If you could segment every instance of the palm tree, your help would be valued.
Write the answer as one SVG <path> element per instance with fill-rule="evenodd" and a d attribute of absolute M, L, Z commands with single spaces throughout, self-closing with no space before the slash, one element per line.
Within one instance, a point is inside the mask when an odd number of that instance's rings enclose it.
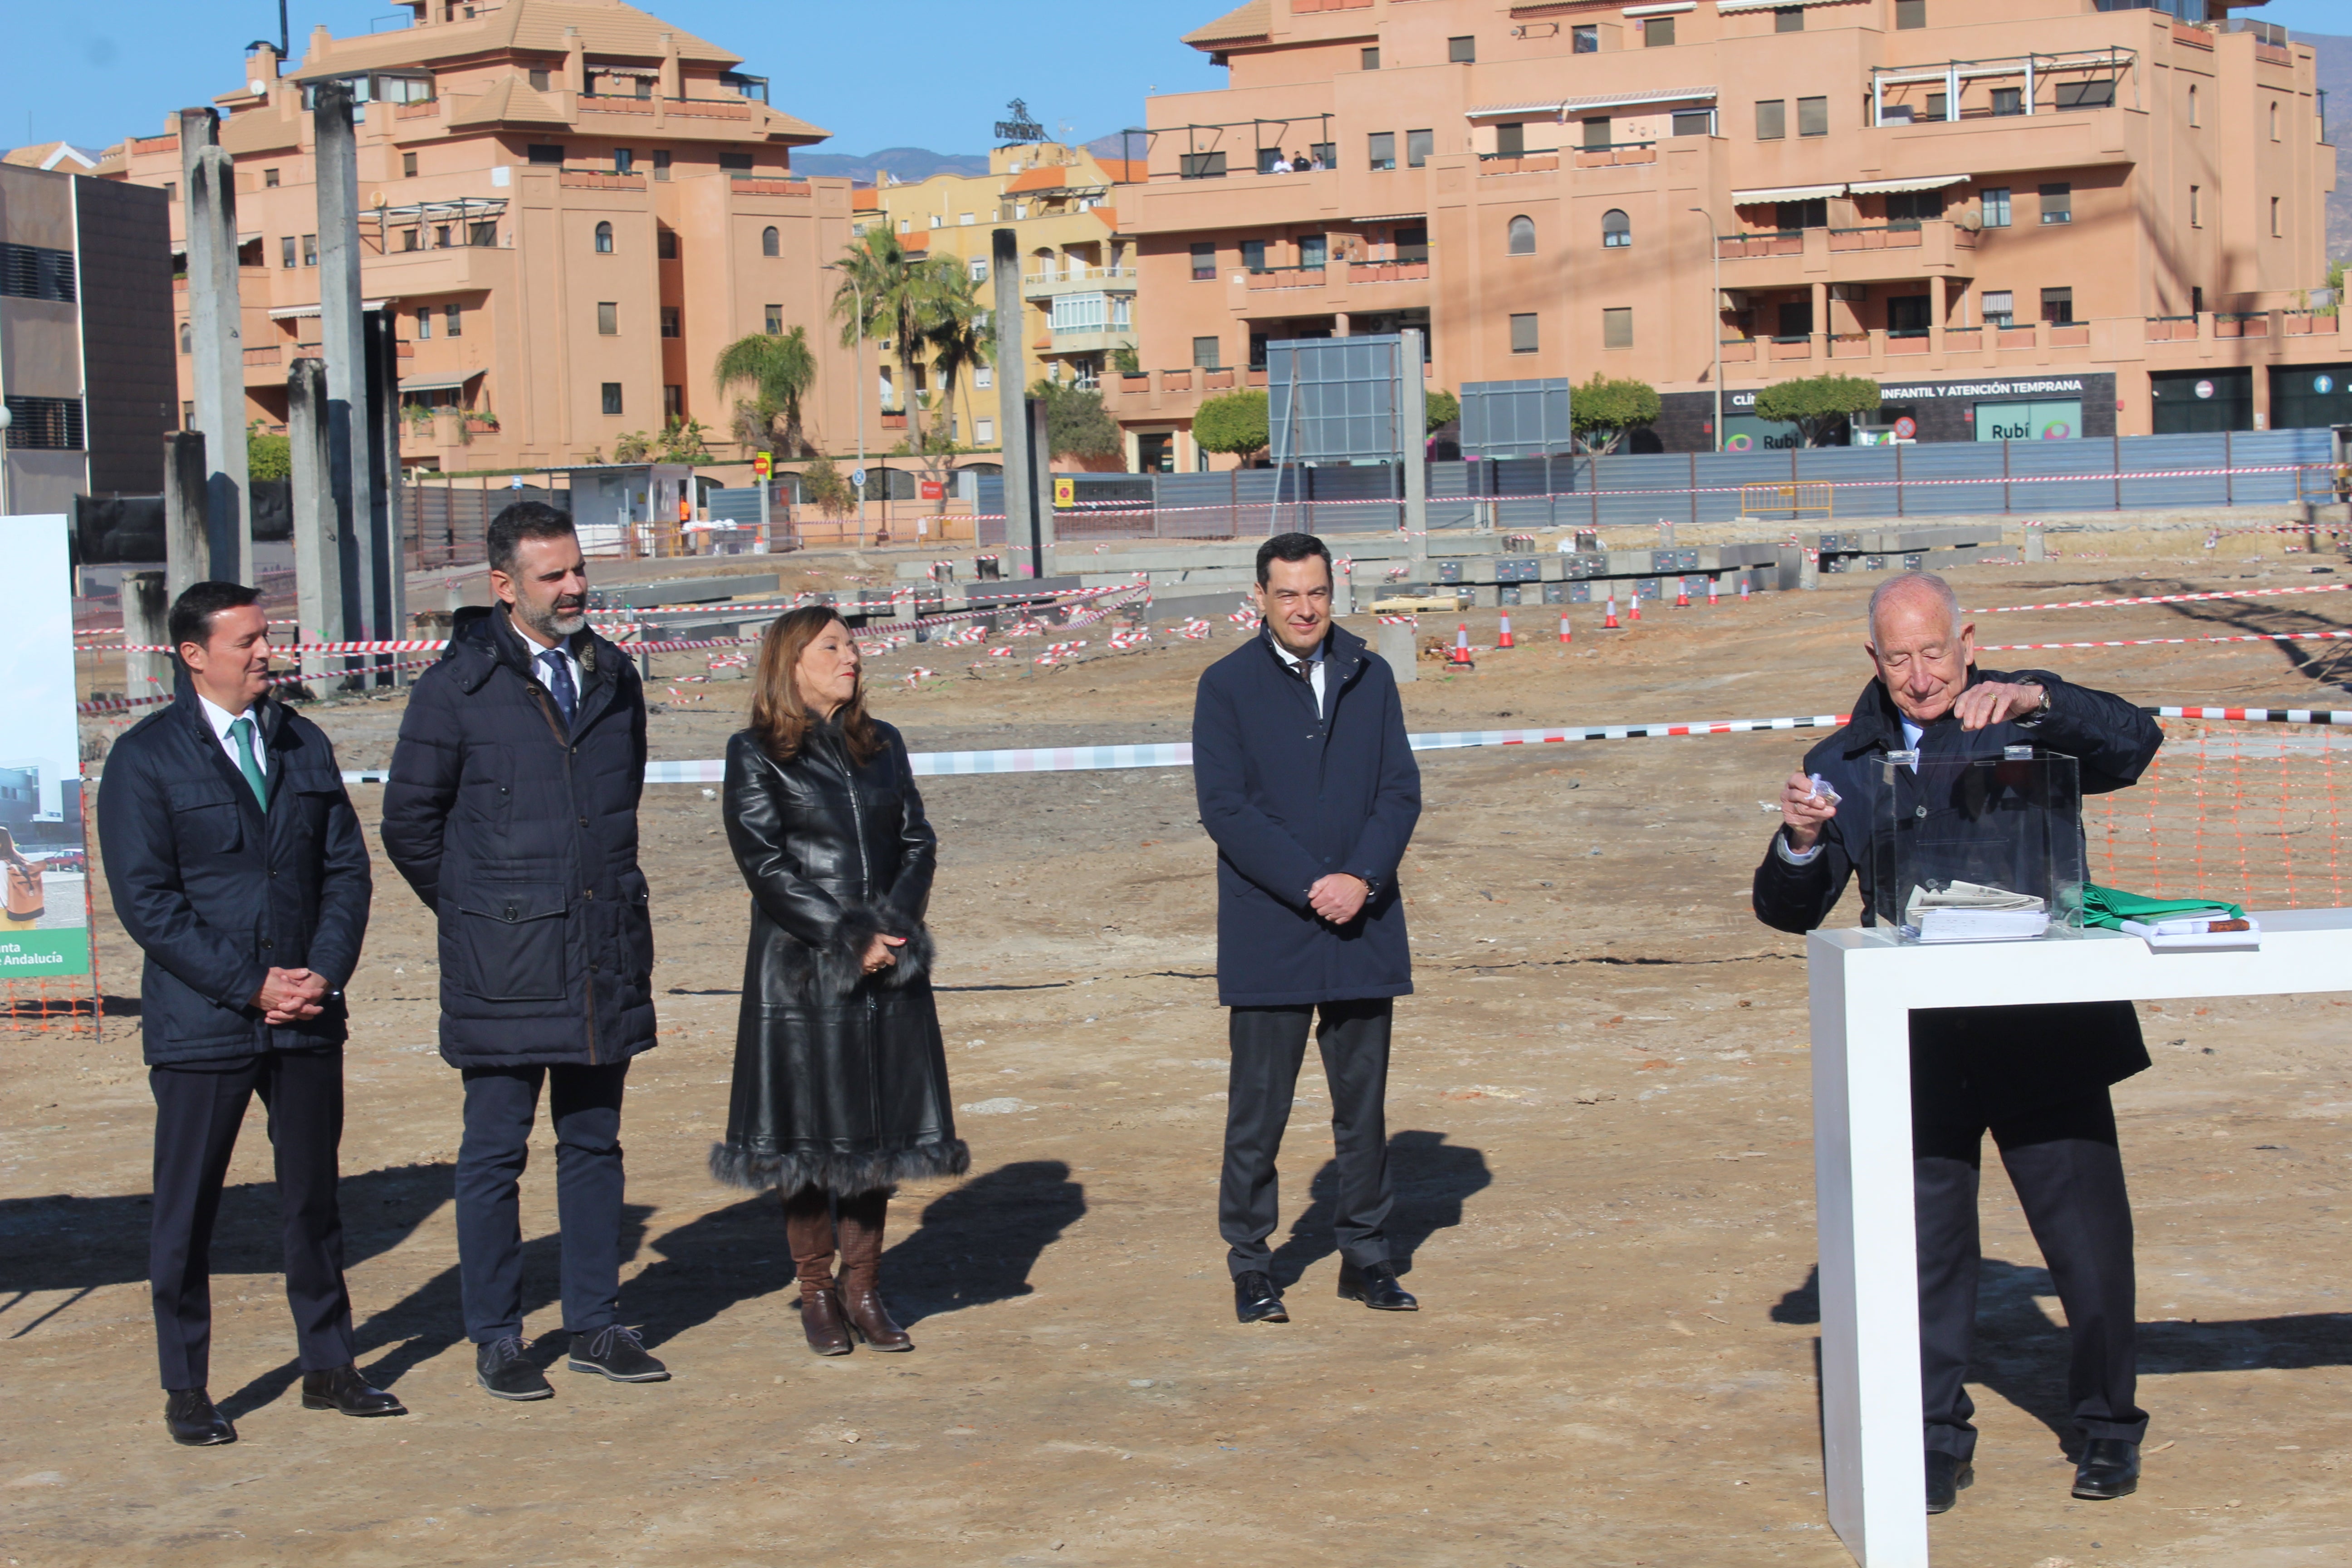
<path fill-rule="evenodd" d="M 974 282 L 964 269 L 953 268 L 941 282 L 940 313 L 926 336 L 942 405 L 952 412 L 959 384 L 973 371 L 990 366 L 992 335 Z"/>
<path fill-rule="evenodd" d="M 739 438 L 748 446 L 767 447 L 774 440 L 781 419 L 782 453 L 787 458 L 804 455 L 809 448 L 803 434 L 803 400 L 814 381 L 817 365 L 803 328 L 796 325 L 784 334 L 752 333 L 735 340 L 722 350 L 714 365 L 714 380 L 721 390 L 737 384 L 750 384 L 754 395 L 736 404 L 736 426 Z"/>
<path fill-rule="evenodd" d="M 860 335 L 886 341 L 899 363 L 901 397 L 909 415 L 908 447 L 912 451 L 922 451 L 921 402 L 911 395 L 919 355 L 934 326 L 955 312 L 959 300 L 969 305 L 972 298 L 961 264 L 952 258 L 924 259 L 906 250 L 887 229 L 877 227 L 853 242 L 835 267 L 842 276 L 832 304 L 832 313 L 843 322 L 840 340 L 843 348 L 854 348 Z M 960 296 L 954 289 L 959 281 L 966 285 Z"/>

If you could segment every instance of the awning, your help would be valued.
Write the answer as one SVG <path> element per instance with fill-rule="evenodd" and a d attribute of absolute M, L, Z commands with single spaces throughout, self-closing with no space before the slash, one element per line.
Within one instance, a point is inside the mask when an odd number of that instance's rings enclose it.
<path fill-rule="evenodd" d="M 1762 10 L 1772 10 L 1825 5 L 1858 3 L 1858 0 L 1717 0 L 1717 9 L 1719 14 L 1735 14 Z"/>
<path fill-rule="evenodd" d="M 1749 205 L 1832 197 L 1843 195 L 1848 188 L 1843 183 L 1746 190 L 1735 190 L 1732 195 L 1735 205 Z"/>
<path fill-rule="evenodd" d="M 1690 100 L 1714 101 L 1717 96 L 1717 88 L 1708 86 L 1627 90 L 1622 92 L 1470 108 L 1465 117 L 1473 120 L 1513 114 L 1545 113 L 1563 116 L 1583 110 Z"/>
<path fill-rule="evenodd" d="M 402 378 L 398 389 L 404 394 L 458 389 L 479 378 L 486 373 L 478 369 L 457 376 L 414 378 Z"/>
<path fill-rule="evenodd" d="M 1688 12 L 1696 10 L 1696 0 L 1667 0 L 1667 3 L 1650 4 L 1624 6 L 1622 12 L 1624 16 L 1636 18 Z"/>
<path fill-rule="evenodd" d="M 265 237 L 258 232 L 247 234 L 241 232 L 237 237 L 237 245 L 240 249 L 245 246 L 260 241 Z M 186 254 L 188 243 L 184 239 L 170 241 L 169 254 L 176 257 Z"/>
<path fill-rule="evenodd" d="M 1344 220 L 1349 224 L 1393 223 L 1421 221 L 1425 220 L 1425 211 L 1353 217 Z"/>
<path fill-rule="evenodd" d="M 277 321 L 318 317 L 322 313 L 320 304 L 312 304 L 274 308 L 268 311 L 269 319 Z M 389 300 L 362 300 L 362 310 L 381 310 L 390 303 Z"/>
<path fill-rule="evenodd" d="M 1974 177 L 1967 174 L 1850 183 L 1849 189 L 1854 195 L 1883 194 L 1937 190 L 1969 182 Z"/>

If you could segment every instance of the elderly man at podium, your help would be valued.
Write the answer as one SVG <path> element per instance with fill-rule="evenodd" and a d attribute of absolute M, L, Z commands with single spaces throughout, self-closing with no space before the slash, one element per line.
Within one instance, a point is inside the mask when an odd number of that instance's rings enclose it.
<path fill-rule="evenodd" d="M 2133 1228 L 2109 1087 L 2150 1066 L 2132 1005 L 2117 1002 L 1916 1010 L 1909 1015 L 1913 1145 L 1927 1511 L 1945 1512 L 1972 1481 L 1973 1405 L 1964 1387 L 1971 1354 L 1979 1263 L 1977 1197 L 1983 1136 L 1990 1131 L 2064 1309 L 2070 1344 L 2069 1402 L 2081 1438 L 2072 1495 L 2087 1500 L 2116 1499 L 2136 1490 L 2147 1415 L 2137 1406 Z M 2003 674 L 1974 668 L 1974 633 L 1944 580 L 1916 571 L 1888 579 L 1871 595 L 1867 652 L 1876 668 L 1844 728 L 1812 750 L 1783 788 L 1780 826 L 1753 878 L 1753 910 L 1767 925 L 1800 934 L 1824 923 L 1853 875 L 1862 879 L 1864 924 L 1875 924 L 1874 837 L 1892 752 L 1916 752 L 1912 767 L 2000 756 L 2013 745 L 2074 757 L 2084 794 L 2122 789 L 2137 780 L 2159 749 L 2162 731 L 2129 701 L 2036 671 Z"/>

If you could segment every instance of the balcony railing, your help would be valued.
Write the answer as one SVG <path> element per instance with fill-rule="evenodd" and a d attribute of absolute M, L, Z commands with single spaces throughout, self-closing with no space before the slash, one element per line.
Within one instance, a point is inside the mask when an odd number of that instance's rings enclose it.
<path fill-rule="evenodd" d="M 1829 229 L 1829 249 L 1833 252 L 1919 247 L 1924 242 L 1920 224 L 1914 223 Z"/>
<path fill-rule="evenodd" d="M 1583 147 L 1568 150 L 1573 153 L 1574 166 L 1580 169 L 1654 163 L 1657 159 L 1656 144 L 1653 142 L 1613 143 L 1606 147 Z"/>
<path fill-rule="evenodd" d="M 770 175 L 735 174 L 730 176 L 730 186 L 735 193 L 744 195 L 765 195 L 801 198 L 813 196 L 813 185 L 807 180 Z"/>
<path fill-rule="evenodd" d="M 1801 256 L 1804 247 L 1802 231 L 1720 235 L 1717 237 L 1717 254 L 1719 259 L 1737 259 Z"/>
<path fill-rule="evenodd" d="M 625 174 L 609 170 L 583 169 L 565 167 L 561 169 L 559 184 L 562 188 L 639 192 L 646 188 L 646 175 L 633 171 Z"/>
<path fill-rule="evenodd" d="M 2219 338 L 2239 338 L 2267 337 L 2269 333 L 2269 320 L 2266 312 L 2216 312 L 2213 318 L 2214 337 Z"/>
<path fill-rule="evenodd" d="M 267 366 L 280 363 L 282 359 L 282 346 L 276 343 L 257 346 L 245 346 L 242 351 L 244 363 L 248 366 Z"/>
<path fill-rule="evenodd" d="M 1549 149 L 1517 154 L 1481 153 L 1478 174 L 1483 177 L 1506 175 L 1524 173 L 1554 172 L 1560 167 L 1559 149 Z"/>

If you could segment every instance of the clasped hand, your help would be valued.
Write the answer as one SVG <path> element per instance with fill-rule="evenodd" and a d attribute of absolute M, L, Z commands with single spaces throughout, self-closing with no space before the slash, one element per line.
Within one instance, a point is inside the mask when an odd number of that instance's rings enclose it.
<path fill-rule="evenodd" d="M 899 956 L 891 949 L 905 945 L 906 938 L 877 934 L 871 941 L 862 958 L 863 972 L 871 974 L 895 966 Z"/>
<path fill-rule="evenodd" d="M 1345 925 L 1353 921 L 1361 910 L 1369 894 L 1369 885 L 1362 879 L 1346 873 L 1333 873 L 1321 878 L 1309 889 L 1310 906 L 1317 915 L 1335 925 Z"/>
<path fill-rule="evenodd" d="M 316 1018 L 321 1015 L 331 988 L 326 979 L 306 969 L 272 968 L 268 970 L 265 982 L 251 1000 L 251 1005 L 264 1012 L 266 1022 L 275 1027 Z"/>

